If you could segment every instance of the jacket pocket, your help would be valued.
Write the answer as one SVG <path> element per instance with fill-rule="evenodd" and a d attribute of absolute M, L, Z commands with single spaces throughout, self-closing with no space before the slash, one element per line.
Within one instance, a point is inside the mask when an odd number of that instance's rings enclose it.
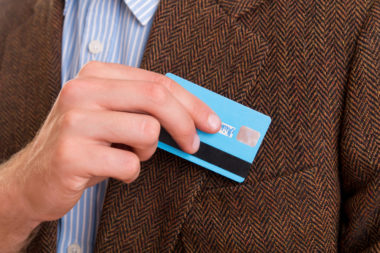
<path fill-rule="evenodd" d="M 256 7 L 263 3 L 266 0 L 217 0 L 218 3 L 223 10 L 229 15 L 234 18 L 238 18 L 242 16 Z"/>
<path fill-rule="evenodd" d="M 215 189 L 209 189 L 198 194 L 182 230 L 182 244 L 187 251 L 194 252 L 202 251 L 221 252 L 279 252 L 298 251 L 302 252 L 334 250 L 335 244 L 333 233 L 328 233 L 334 230 L 334 219 L 326 218 L 338 213 L 337 208 L 332 205 L 326 206 L 326 199 L 330 199 L 321 189 L 320 182 L 324 176 L 315 166 L 306 170 L 289 175 L 262 182 L 255 185 L 244 185 Z"/>

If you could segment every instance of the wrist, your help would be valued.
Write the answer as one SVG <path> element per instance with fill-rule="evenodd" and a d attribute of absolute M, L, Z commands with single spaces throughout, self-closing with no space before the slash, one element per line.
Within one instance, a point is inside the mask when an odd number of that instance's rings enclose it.
<path fill-rule="evenodd" d="M 24 247 L 33 231 L 37 228 L 40 222 L 32 219 L 30 215 L 22 193 L 22 183 L 17 180 L 17 171 L 11 161 L 0 166 L 0 244 L 0 252 L 15 252 Z"/>

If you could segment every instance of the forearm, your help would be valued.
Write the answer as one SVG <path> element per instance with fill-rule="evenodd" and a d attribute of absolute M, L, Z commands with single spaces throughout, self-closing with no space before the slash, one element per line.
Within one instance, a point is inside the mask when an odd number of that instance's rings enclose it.
<path fill-rule="evenodd" d="M 19 186 L 22 181 L 17 179 L 17 158 L 14 158 L 7 162 L 0 165 L 0 240 L 0 252 L 19 252 L 27 245 L 35 230 L 36 230 L 40 222 L 32 220 L 28 213 L 28 209 L 23 199 L 22 192 Z"/>

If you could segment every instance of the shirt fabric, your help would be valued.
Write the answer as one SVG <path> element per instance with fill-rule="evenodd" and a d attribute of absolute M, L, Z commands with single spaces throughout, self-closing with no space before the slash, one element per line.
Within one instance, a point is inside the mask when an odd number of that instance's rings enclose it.
<path fill-rule="evenodd" d="M 82 0 L 78 1 L 72 0 L 65 0 L 64 21 L 62 44 L 62 86 L 69 80 L 74 78 L 82 67 L 88 62 L 94 60 L 104 62 L 118 63 L 138 67 L 141 61 L 152 22 L 152 17 L 156 10 L 159 0 Z M 92 252 L 94 247 L 97 228 L 100 217 L 107 184 L 107 180 L 85 190 L 81 198 L 75 206 L 63 217 L 58 221 L 58 231 L 57 252 Z"/>

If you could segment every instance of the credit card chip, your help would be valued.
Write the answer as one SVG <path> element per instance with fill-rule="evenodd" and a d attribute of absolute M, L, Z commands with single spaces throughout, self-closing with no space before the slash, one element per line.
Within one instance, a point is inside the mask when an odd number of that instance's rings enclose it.
<path fill-rule="evenodd" d="M 236 138 L 237 138 L 237 140 L 247 145 L 252 147 L 256 146 L 257 143 L 260 137 L 260 133 L 246 126 L 242 126 L 239 131 Z"/>

